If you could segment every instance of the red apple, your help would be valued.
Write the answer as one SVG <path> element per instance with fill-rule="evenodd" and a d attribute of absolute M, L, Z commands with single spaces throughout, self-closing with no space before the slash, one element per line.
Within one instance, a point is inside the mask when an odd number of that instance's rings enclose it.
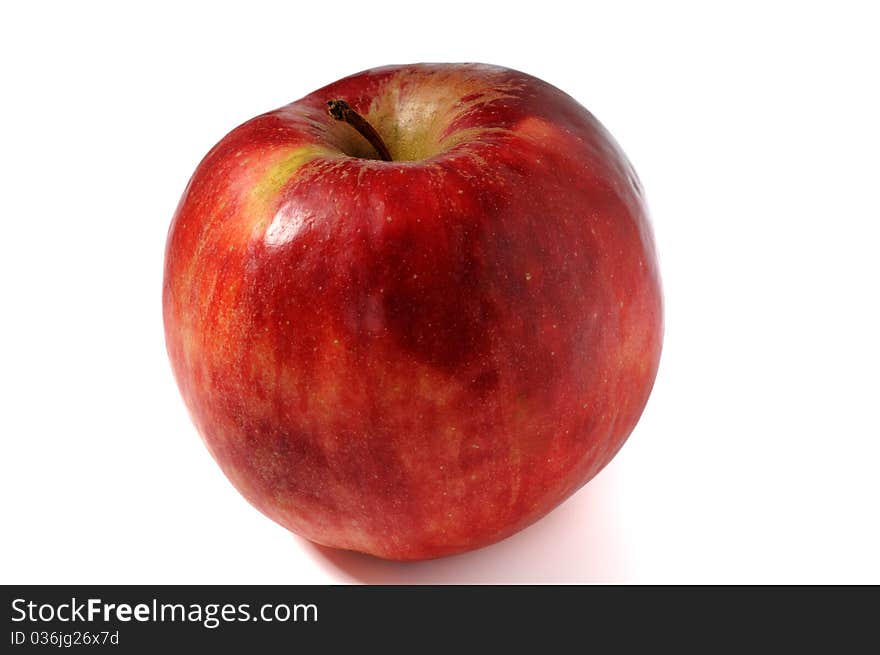
<path fill-rule="evenodd" d="M 198 165 L 173 218 L 166 249 L 163 303 L 168 353 L 184 400 L 213 458 L 248 501 L 279 524 L 317 543 L 403 560 L 432 558 L 484 546 L 512 534 L 544 515 L 596 475 L 624 444 L 645 406 L 656 375 L 662 342 L 662 302 L 654 243 L 638 179 L 621 150 L 596 119 L 570 96 L 537 78 L 505 68 L 472 64 L 394 66 L 369 70 L 331 84 L 294 103 L 250 120 L 223 138 Z"/>

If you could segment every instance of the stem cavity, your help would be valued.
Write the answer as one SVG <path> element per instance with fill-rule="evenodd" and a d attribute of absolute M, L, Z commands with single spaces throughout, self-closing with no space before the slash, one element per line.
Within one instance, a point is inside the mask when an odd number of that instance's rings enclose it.
<path fill-rule="evenodd" d="M 378 133 L 371 124 L 353 109 L 346 101 L 339 99 L 327 101 L 329 115 L 336 120 L 345 122 L 349 124 L 367 140 L 375 149 L 383 161 L 392 161 L 391 155 L 386 145 Z"/>

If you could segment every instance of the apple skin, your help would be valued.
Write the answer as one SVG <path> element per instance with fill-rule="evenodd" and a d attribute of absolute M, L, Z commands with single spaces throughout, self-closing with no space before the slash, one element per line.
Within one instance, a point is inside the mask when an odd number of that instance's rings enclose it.
<path fill-rule="evenodd" d="M 541 80 L 513 70 L 480 64 L 420 64 L 372 69 L 341 80 L 291 104 L 250 120 L 222 139 L 199 164 L 179 203 L 167 240 L 163 296 L 167 350 L 183 397 L 204 442 L 226 475 L 250 503 L 289 530 L 320 544 L 401 560 L 427 559 L 485 546 L 512 534 L 544 515 L 596 475 L 622 447 L 644 409 L 658 369 L 663 329 L 661 289 L 653 238 L 639 181 L 623 153 L 596 119 L 571 97 Z M 379 131 L 395 159 L 385 163 L 353 128 L 328 116 L 326 102 L 343 98 Z"/>

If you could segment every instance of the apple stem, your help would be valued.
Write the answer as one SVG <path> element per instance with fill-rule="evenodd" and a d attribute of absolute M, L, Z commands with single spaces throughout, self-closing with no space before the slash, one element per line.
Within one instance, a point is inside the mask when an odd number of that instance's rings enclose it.
<path fill-rule="evenodd" d="M 386 145 L 378 133 L 369 122 L 359 114 L 344 100 L 336 99 L 327 102 L 329 113 L 334 119 L 348 123 L 364 137 L 375 149 L 383 161 L 392 161 L 391 155 Z"/>

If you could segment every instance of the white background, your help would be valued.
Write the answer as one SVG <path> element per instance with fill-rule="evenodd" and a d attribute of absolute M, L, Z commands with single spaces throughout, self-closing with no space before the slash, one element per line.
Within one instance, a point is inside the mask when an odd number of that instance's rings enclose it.
<path fill-rule="evenodd" d="M 880 582 L 880 429 L 878 425 L 880 184 L 877 17 L 866 3 L 737 3 L 720 10 L 715 3 L 377 2 L 248 2 L 235 5 L 61 3 L 0 10 L 0 212 L 1 331 L 0 583 L 650 582 Z M 586 488 L 535 526 L 494 547 L 433 563 L 399 564 L 315 548 L 264 518 L 235 492 L 201 444 L 179 397 L 165 353 L 161 317 L 161 284 L 165 233 L 183 187 L 202 155 L 233 126 L 348 74 L 377 65 L 417 61 L 485 61 L 524 70 L 567 91 L 594 112 L 627 151 L 646 187 L 660 252 L 667 309 L 665 350 L 656 387 L 642 420 L 618 458 Z"/>

